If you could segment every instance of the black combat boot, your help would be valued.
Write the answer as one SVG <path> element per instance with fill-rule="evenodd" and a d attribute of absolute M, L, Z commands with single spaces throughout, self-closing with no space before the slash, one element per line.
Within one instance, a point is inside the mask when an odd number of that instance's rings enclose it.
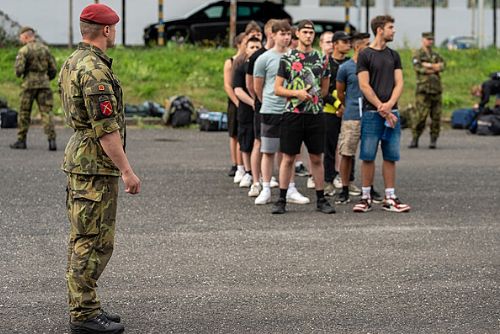
<path fill-rule="evenodd" d="M 418 139 L 414 137 L 411 142 L 409 146 L 407 147 L 411 149 L 414 148 L 418 148 Z"/>
<path fill-rule="evenodd" d="M 11 147 L 9 148 L 14 149 L 25 149 L 27 148 L 26 141 L 21 141 L 19 140 L 9 146 Z"/>
<path fill-rule="evenodd" d="M 436 149 L 437 147 L 437 137 L 431 137 L 431 140 L 429 146 L 430 149 Z"/>
<path fill-rule="evenodd" d="M 101 333 L 108 334 L 119 334 L 124 332 L 124 327 L 122 324 L 111 321 L 102 313 L 94 318 L 83 321 L 74 321 L 70 322 L 71 333 L 76 334 L 97 334 Z"/>
<path fill-rule="evenodd" d="M 109 320 L 113 322 L 120 323 L 121 321 L 121 317 L 119 315 L 112 313 L 106 311 L 101 309 L 101 313 Z"/>
<path fill-rule="evenodd" d="M 55 139 L 50 139 L 48 140 L 49 144 L 49 150 L 51 151 L 55 151 L 57 150 L 56 143 Z"/>

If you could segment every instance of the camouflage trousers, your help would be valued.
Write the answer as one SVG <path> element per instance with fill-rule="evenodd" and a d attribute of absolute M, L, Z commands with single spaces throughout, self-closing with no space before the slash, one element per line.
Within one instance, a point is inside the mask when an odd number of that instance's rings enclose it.
<path fill-rule="evenodd" d="M 100 311 L 100 302 L 96 293 L 97 281 L 104 270 L 113 253 L 118 191 L 118 177 L 112 176 L 67 174 L 67 212 L 71 227 L 68 249 L 66 275 L 70 313 L 72 320 L 82 321 L 97 316 Z"/>
<path fill-rule="evenodd" d="M 417 93 L 415 97 L 415 105 L 416 103 L 415 111 L 412 116 L 412 133 L 414 138 L 419 138 L 423 132 L 425 128 L 426 124 L 426 120 L 430 113 L 431 122 L 430 131 L 431 138 L 432 137 L 438 138 L 440 132 L 440 128 L 442 103 L 441 94 L 421 94 Z"/>
<path fill-rule="evenodd" d="M 20 96 L 20 110 L 18 118 L 18 141 L 25 141 L 31 121 L 31 113 L 33 102 L 36 100 L 42 120 L 45 133 L 48 137 L 48 139 L 55 139 L 56 137 L 52 116 L 53 100 L 53 95 L 51 90 L 47 88 L 42 89 L 23 89 Z"/>

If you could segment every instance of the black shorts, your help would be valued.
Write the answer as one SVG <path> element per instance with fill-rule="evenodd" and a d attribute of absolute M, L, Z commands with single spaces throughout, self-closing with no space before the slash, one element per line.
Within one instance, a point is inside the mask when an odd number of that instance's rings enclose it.
<path fill-rule="evenodd" d="M 254 128 L 253 123 L 241 123 L 241 121 L 238 125 L 238 142 L 240 146 L 240 151 L 246 153 L 251 153 L 253 148 L 254 138 L 255 140 L 254 132 Z"/>
<path fill-rule="evenodd" d="M 289 155 L 295 155 L 300 153 L 302 142 L 305 144 L 310 154 L 321 154 L 324 152 L 325 130 L 324 115 L 323 113 L 315 114 L 306 114 L 286 112 L 283 114 L 280 131 L 280 151 Z"/>
<path fill-rule="evenodd" d="M 228 100 L 227 112 L 228 124 L 228 133 L 230 137 L 237 137 L 238 131 L 237 110 L 237 108 L 235 104 L 230 100 Z"/>
<path fill-rule="evenodd" d="M 254 135 L 256 139 L 260 140 L 261 136 L 261 116 L 260 112 L 255 112 L 254 117 Z"/>

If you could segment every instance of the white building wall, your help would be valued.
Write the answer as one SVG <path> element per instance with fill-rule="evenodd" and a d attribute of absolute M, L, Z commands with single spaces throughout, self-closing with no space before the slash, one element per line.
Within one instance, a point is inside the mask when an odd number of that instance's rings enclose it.
<path fill-rule="evenodd" d="M 49 44 L 68 44 L 69 0 L 0 0 L 0 9 L 22 25 L 32 25 Z M 395 37 L 394 46 L 399 47 L 406 45 L 415 47 L 419 44 L 421 32 L 431 30 L 430 8 L 415 8 L 393 7 L 393 0 L 375 0 L 375 7 L 370 7 L 370 18 L 382 14 L 390 14 L 396 18 L 396 26 L 397 32 Z M 440 42 L 447 37 L 453 35 L 471 35 L 472 30 L 471 25 L 472 20 L 471 11 L 467 7 L 467 0 L 449 0 L 449 8 L 436 8 L 436 41 Z M 157 21 L 157 0 L 126 0 L 126 19 L 127 29 L 126 40 L 127 44 L 143 44 L 142 36 L 144 27 Z M 300 6 L 286 6 L 286 10 L 290 13 L 295 21 L 302 19 L 319 19 L 344 20 L 344 8 L 319 6 L 320 0 L 301 0 Z M 196 0 L 164 0 L 164 20 L 179 18 L 184 16 L 195 8 L 208 3 L 208 1 Z M 79 14 L 85 6 L 94 2 L 93 0 L 73 0 L 73 12 L 72 19 L 74 30 L 73 44 L 80 40 L 79 29 Z M 492 10 L 486 8 L 484 16 L 485 45 L 491 45 L 493 41 Z M 366 22 L 365 10 L 351 7 L 351 21 L 359 30 L 364 31 Z M 122 0 L 100 0 L 113 8 L 121 15 L 122 11 Z M 117 42 L 122 43 L 122 33 L 120 23 L 117 28 Z M 361 13 L 361 27 L 358 27 L 358 17 Z M 497 10 L 497 16 L 500 17 L 500 10 Z M 478 27 L 474 27 L 475 32 L 479 31 Z"/>

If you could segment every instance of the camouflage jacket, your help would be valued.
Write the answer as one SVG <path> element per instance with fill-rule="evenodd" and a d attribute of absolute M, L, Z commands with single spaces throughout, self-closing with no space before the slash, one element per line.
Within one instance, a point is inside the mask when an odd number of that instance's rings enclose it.
<path fill-rule="evenodd" d="M 422 64 L 429 63 L 433 64 L 438 63 L 442 63 L 443 65 L 441 71 L 444 70 L 445 64 L 444 60 L 438 53 L 431 49 L 430 49 L 428 54 L 423 48 L 421 48 L 415 52 L 413 59 L 413 65 L 416 72 L 416 92 L 426 94 L 438 94 L 442 92 L 442 88 L 440 74 L 442 72 L 434 73 L 430 74 L 426 73 L 426 67 Z"/>
<path fill-rule="evenodd" d="M 47 46 L 35 40 L 24 45 L 19 51 L 16 57 L 15 68 L 16 76 L 23 78 L 22 89 L 29 89 L 50 88 L 50 80 L 55 78 L 57 71 L 55 59 L 50 52 Z"/>
<path fill-rule="evenodd" d="M 125 125 L 122 90 L 118 80 L 111 70 L 112 60 L 100 49 L 85 43 L 80 43 L 78 47 L 65 62 L 60 71 L 59 82 L 60 94 L 67 125 L 75 130 L 66 147 L 62 169 L 68 173 L 94 175 L 110 175 L 119 176 L 120 172 L 104 151 L 100 143 L 99 138 L 106 134 L 119 130 L 122 142 L 125 148 Z"/>

